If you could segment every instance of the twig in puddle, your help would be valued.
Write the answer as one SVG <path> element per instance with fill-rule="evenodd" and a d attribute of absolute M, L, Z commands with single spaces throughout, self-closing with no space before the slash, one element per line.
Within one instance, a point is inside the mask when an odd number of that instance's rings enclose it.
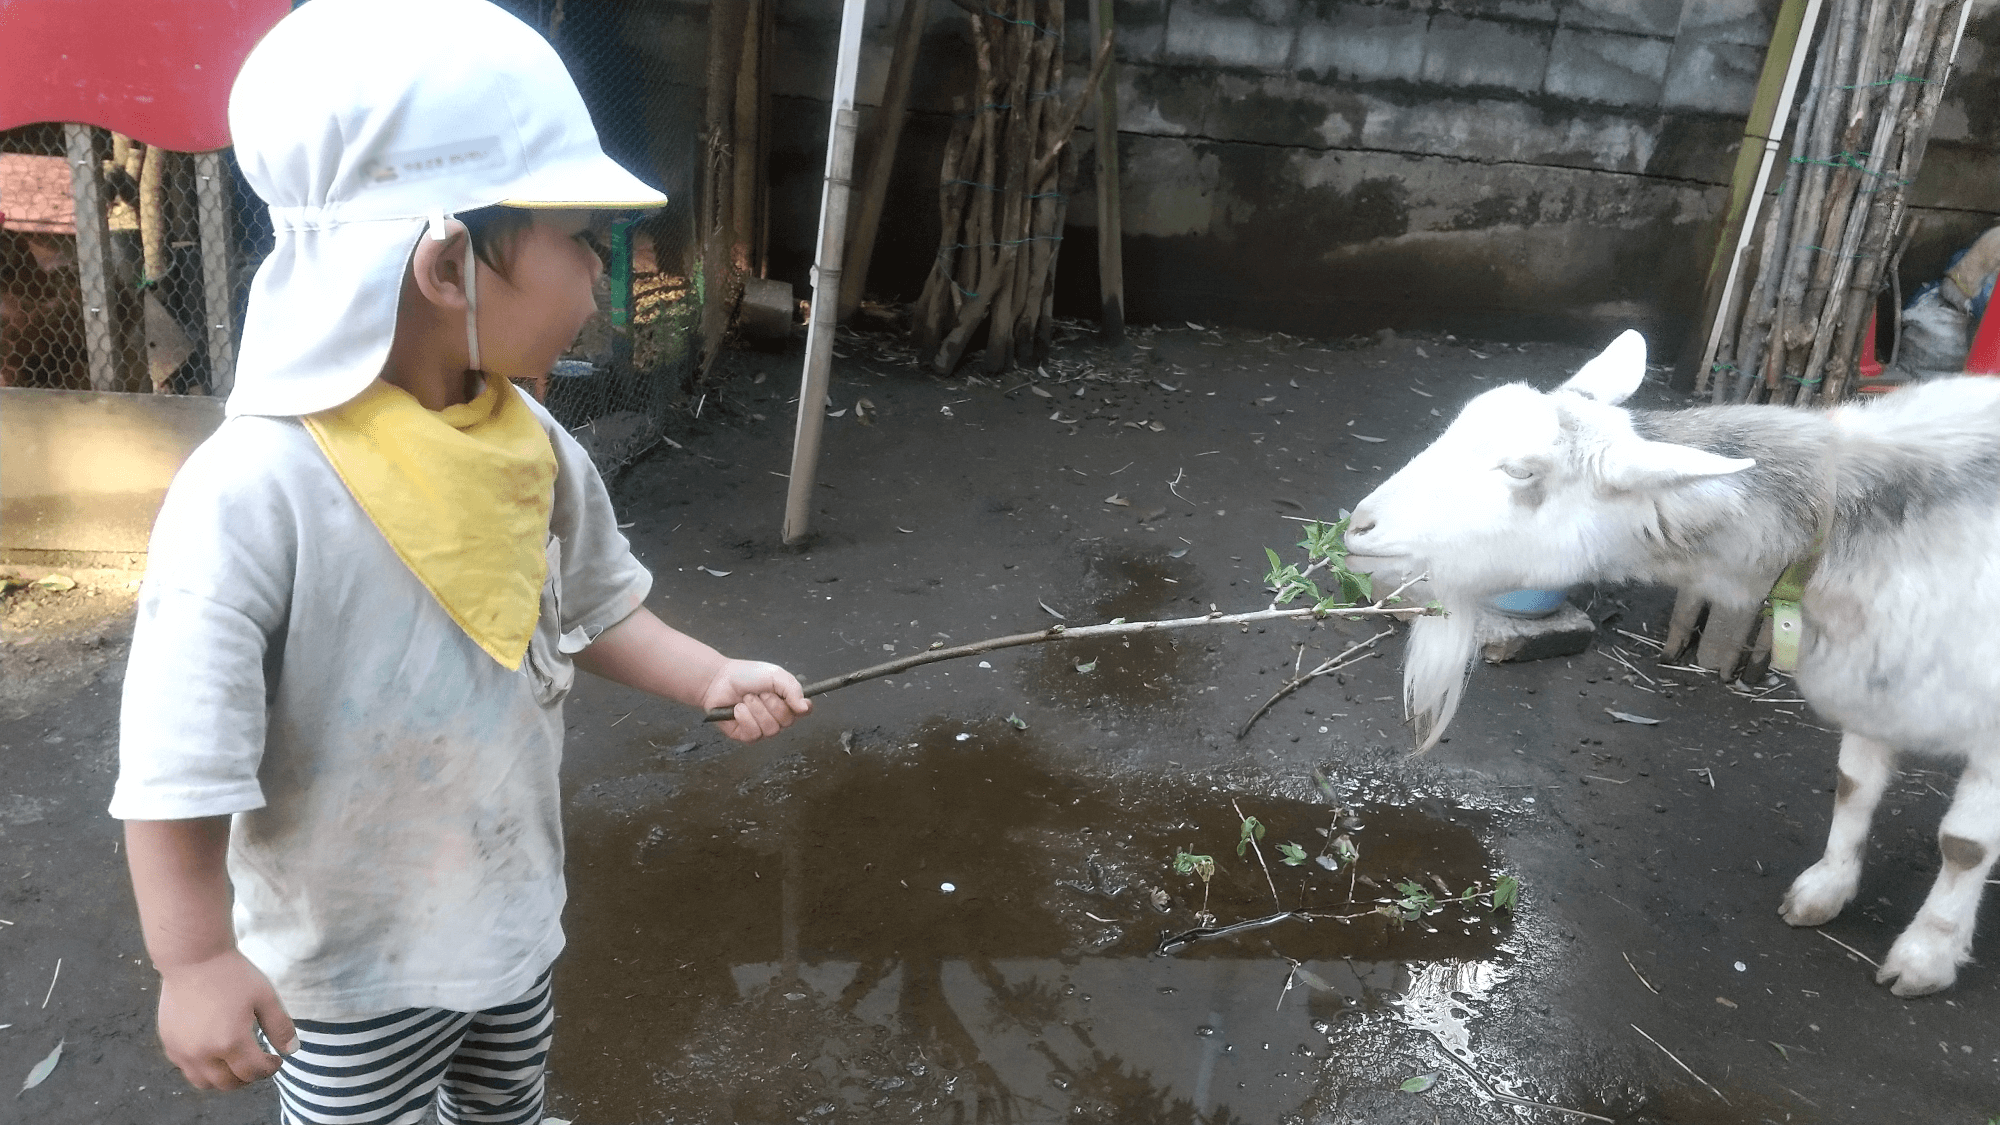
<path fill-rule="evenodd" d="M 1617 1125 L 1613 1119 L 1588 1112 L 1522 1098 L 1495 1090 L 1481 1075 L 1455 1053 L 1441 1035 L 1431 1029 L 1424 1029 L 1438 1044 L 1443 1054 L 1462 1069 L 1489 1097 L 1504 1103 L 1530 1108 L 1545 1109 L 1612 1125 Z"/>
<path fill-rule="evenodd" d="M 1292 609 L 1270 609 L 1231 614 L 1213 612 L 1199 617 L 1131 622 L 1123 621 L 1080 627 L 1056 626 L 1037 632 L 997 637 L 953 647 L 929 650 L 806 685 L 802 693 L 809 698 L 846 686 L 931 663 L 970 656 L 1006 648 L 1059 641 L 1129 635 L 1202 626 L 1239 625 L 1278 620 L 1324 620 L 1328 618 L 1388 617 L 1403 620 L 1434 614 L 1428 608 L 1411 605 L 1390 605 L 1386 597 L 1366 606 L 1320 608 L 1309 606 Z M 727 721 L 733 717 L 732 709 L 717 707 L 706 711 L 704 722 Z"/>
<path fill-rule="evenodd" d="M 1655 1039 L 1634 1023 L 1630 1026 L 1705 1087 L 1713 1093 L 1725 1104 L 1732 1104 L 1721 1092 Z"/>
<path fill-rule="evenodd" d="M 1274 908 L 1280 911 L 1284 910 L 1266 861 L 1263 856 L 1257 837 L 1262 831 L 1261 823 L 1253 821 L 1243 813 L 1238 802 L 1232 797 L 1232 806 L 1244 827 L 1243 838 L 1250 846 L 1263 870 L 1273 897 Z M 1237 854 L 1241 854 L 1240 846 Z"/>
<path fill-rule="evenodd" d="M 1360 657 L 1354 654 L 1375 644 L 1381 639 L 1389 635 L 1394 630 L 1385 630 L 1364 641 L 1358 642 L 1339 654 L 1324 661 L 1314 669 L 1301 675 L 1297 674 L 1273 694 L 1244 724 L 1236 736 L 1239 741 L 1246 737 L 1249 730 L 1275 703 L 1313 678 L 1333 673 L 1359 661 Z"/>
<path fill-rule="evenodd" d="M 50 984 L 40 1007 L 45 1010 L 59 978 L 63 960 L 60 956 L 56 963 Z"/>
<path fill-rule="evenodd" d="M 1170 491 L 1173 495 L 1194 507 L 1198 507 L 1195 503 L 1179 493 L 1177 486 L 1184 478 L 1184 469 L 1177 468 L 1176 476 L 1168 483 Z"/>
<path fill-rule="evenodd" d="M 1581 775 L 1586 779 L 1622 785 L 1629 783 L 1631 779 L 1613 779 L 1596 775 Z"/>
<path fill-rule="evenodd" d="M 1635 964 L 1630 960 L 1629 955 L 1621 951 L 1621 956 L 1643 985 L 1655 995 L 1660 995 L 1659 990 L 1648 981 L 1637 969 Z"/>
<path fill-rule="evenodd" d="M 1853 947 L 1822 930 L 1818 930 L 1819 935 L 1847 951 L 1873 967 L 1879 969 L 1879 963 Z"/>

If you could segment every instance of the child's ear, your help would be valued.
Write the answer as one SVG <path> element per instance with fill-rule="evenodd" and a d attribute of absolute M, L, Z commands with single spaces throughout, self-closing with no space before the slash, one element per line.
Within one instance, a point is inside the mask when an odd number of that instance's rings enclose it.
<path fill-rule="evenodd" d="M 418 292 L 426 301 L 439 308 L 463 311 L 467 306 L 463 274 L 469 233 L 462 223 L 454 219 L 446 222 L 447 237 L 438 241 L 428 229 L 416 244 L 411 263 L 412 279 Z"/>

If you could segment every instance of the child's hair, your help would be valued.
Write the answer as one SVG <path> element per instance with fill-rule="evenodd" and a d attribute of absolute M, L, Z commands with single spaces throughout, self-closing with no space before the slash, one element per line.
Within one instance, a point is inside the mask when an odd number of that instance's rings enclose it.
<path fill-rule="evenodd" d="M 509 273 L 515 239 L 533 223 L 532 212 L 526 209 L 501 205 L 493 205 L 459 213 L 456 217 L 465 224 L 478 258 L 503 277 L 512 280 Z"/>

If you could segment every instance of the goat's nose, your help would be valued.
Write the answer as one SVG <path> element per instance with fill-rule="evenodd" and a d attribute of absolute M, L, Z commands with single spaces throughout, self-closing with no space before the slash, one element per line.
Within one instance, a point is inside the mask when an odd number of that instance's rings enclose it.
<path fill-rule="evenodd" d="M 1365 534 L 1376 526 L 1376 518 L 1371 514 L 1356 511 L 1351 517 L 1346 534 L 1350 537 Z"/>

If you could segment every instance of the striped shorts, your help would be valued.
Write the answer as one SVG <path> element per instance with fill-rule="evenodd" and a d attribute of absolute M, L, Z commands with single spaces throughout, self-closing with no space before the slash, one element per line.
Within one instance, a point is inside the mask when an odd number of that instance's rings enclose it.
<path fill-rule="evenodd" d="M 276 1077 L 283 1125 L 416 1125 L 435 1102 L 439 1120 L 447 1125 L 530 1125 L 542 1119 L 545 1071 L 553 1024 L 549 972 L 545 971 L 525 995 L 510 1003 L 472 1014 L 432 1008 L 412 1008 L 351 1022 L 295 1020 L 301 1048 L 285 1059 Z"/>

